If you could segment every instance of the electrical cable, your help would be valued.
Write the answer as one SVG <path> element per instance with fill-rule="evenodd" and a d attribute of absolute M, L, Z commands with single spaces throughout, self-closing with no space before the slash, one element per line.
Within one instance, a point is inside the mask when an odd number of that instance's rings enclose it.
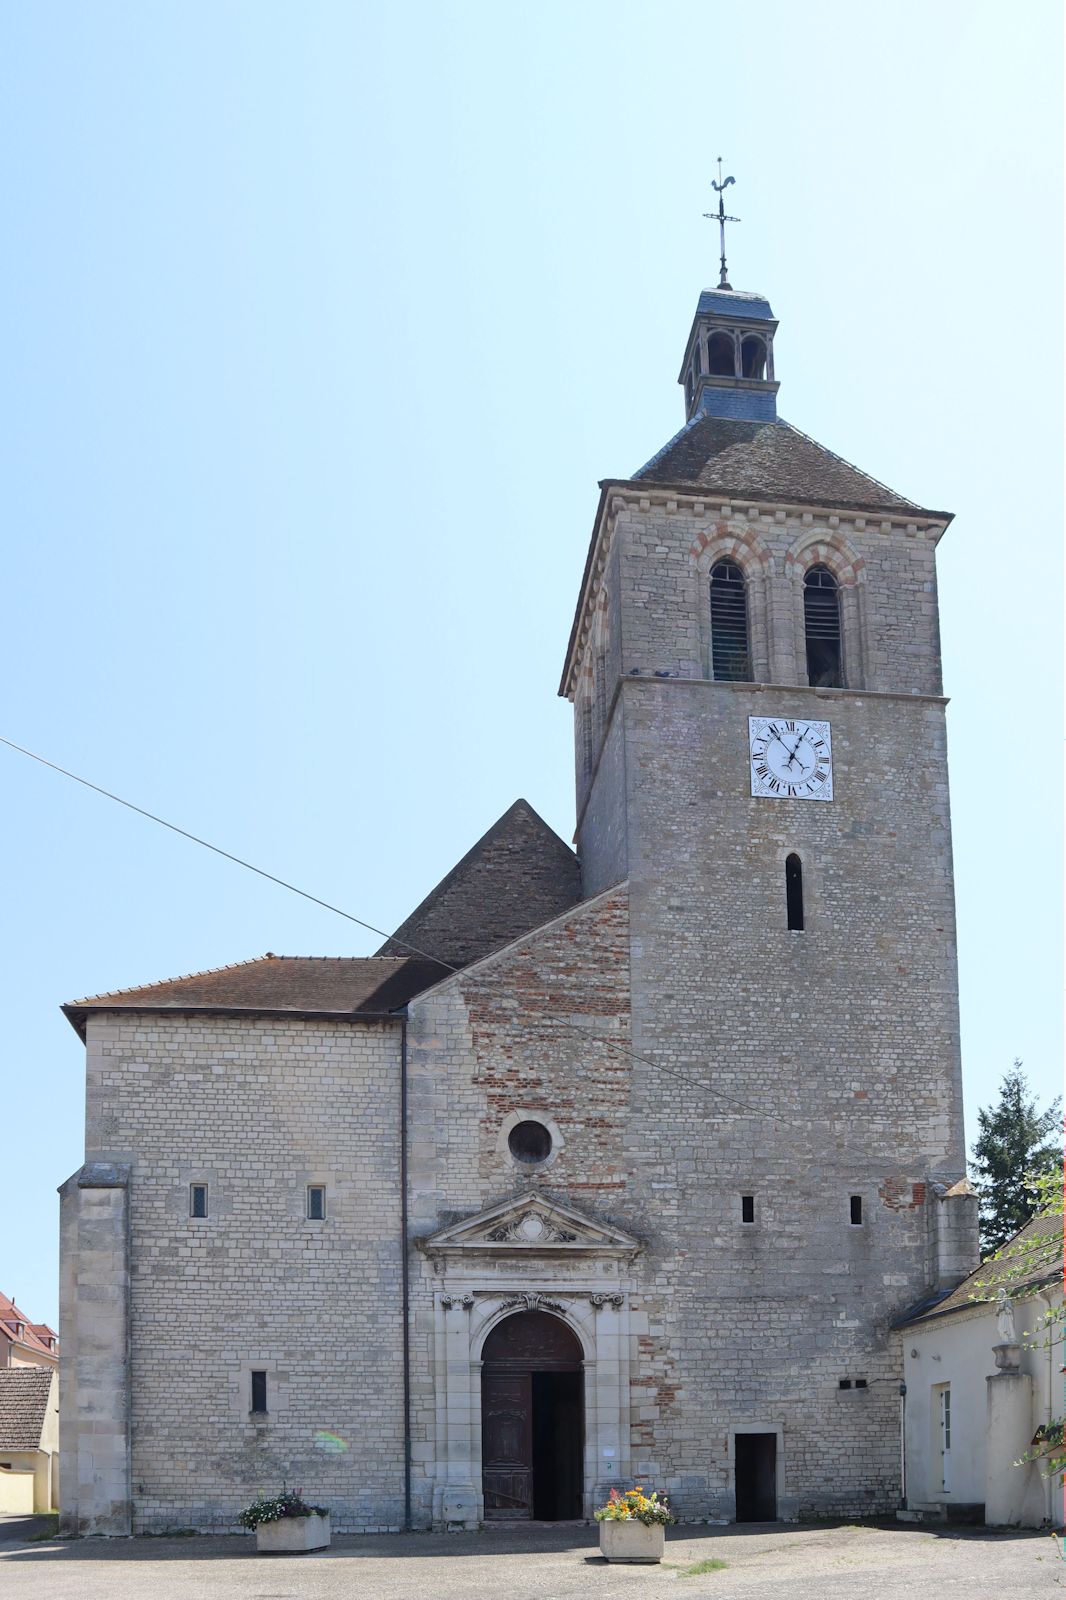
<path fill-rule="evenodd" d="M 464 970 L 322 899 L 79 775 L 1 735 L 0 743 L 49 769 L 182 837 L 350 922 L 455 974 Z M 766 1112 L 739 1100 L 735 1100 L 708 1084 L 670 1066 L 650 1060 L 620 1042 L 601 1035 L 591 1035 L 575 1023 L 557 1017 L 558 1025 L 609 1050 L 613 1050 L 654 1073 L 664 1073 L 700 1091 L 740 1115 L 766 1122 Z M 869 1154 L 846 1142 L 839 1147 L 855 1155 L 866 1165 L 870 1159 Z M 799 1124 L 788 1124 L 777 1117 L 778 1124 L 809 1132 Z"/>

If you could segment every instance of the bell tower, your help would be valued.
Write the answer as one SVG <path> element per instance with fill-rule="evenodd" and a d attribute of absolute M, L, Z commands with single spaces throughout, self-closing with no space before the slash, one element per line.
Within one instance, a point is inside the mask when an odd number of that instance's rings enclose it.
<path fill-rule="evenodd" d="M 737 1515 L 741 1436 L 761 1427 L 776 1439 L 779 1514 L 892 1509 L 899 1494 L 896 1438 L 899 1376 L 888 1327 L 915 1300 L 956 1283 L 976 1262 L 976 1203 L 965 1181 L 947 753 L 938 632 L 935 548 L 952 518 L 892 490 L 778 416 L 773 341 L 777 325 L 766 297 L 721 286 L 700 293 L 681 368 L 686 420 L 680 431 L 632 477 L 604 481 L 560 689 L 574 703 L 578 848 L 585 896 L 629 882 L 633 1082 L 632 1191 L 647 1208 L 669 1375 L 706 1438 L 682 1469 L 702 1481 L 708 1514 Z M 668 1443 L 648 1465 L 668 1481 L 673 1458 Z"/>
<path fill-rule="evenodd" d="M 724 290 L 704 290 L 699 298 L 678 381 L 684 387 L 687 422 L 698 416 L 743 418 L 771 422 L 776 420 L 776 397 L 779 386 L 774 379 L 773 337 L 778 325 L 764 296 Z"/>

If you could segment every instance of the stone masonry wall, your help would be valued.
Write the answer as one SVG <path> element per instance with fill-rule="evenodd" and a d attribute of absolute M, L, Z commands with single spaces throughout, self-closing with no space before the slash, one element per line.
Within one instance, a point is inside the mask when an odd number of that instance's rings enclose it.
<path fill-rule="evenodd" d="M 639 1264 L 649 1317 L 637 1360 L 636 1471 L 672 1488 L 685 1514 L 733 1515 L 732 1434 L 738 1426 L 779 1432 L 781 1505 L 788 1511 L 832 1513 L 891 1508 L 898 1493 L 898 1375 L 887 1330 L 891 1319 L 938 1281 L 932 1179 L 961 1177 L 964 1166 L 947 760 L 937 630 L 933 525 L 618 492 L 602 529 L 622 581 L 611 621 L 620 639 L 622 678 L 609 726 L 597 730 L 587 800 L 579 783 L 578 842 L 587 884 L 627 837 L 634 1051 L 657 1068 L 634 1073 L 628 1131 L 628 1213 L 645 1218 L 646 1248 Z M 831 803 L 750 798 L 747 716 L 812 717 L 832 724 L 836 798 Z M 841 585 L 848 690 L 815 691 L 805 685 L 801 574 L 814 559 L 832 566 Z M 747 577 L 750 640 L 758 684 L 709 683 L 709 569 L 722 554 L 741 563 Z M 783 862 L 795 850 L 803 862 L 805 930 L 787 930 Z M 741 1222 L 740 1195 L 755 1196 L 755 1225 Z M 849 1223 L 849 1196 L 862 1196 L 863 1225 Z"/>
<path fill-rule="evenodd" d="M 624 886 L 587 903 L 476 966 L 449 979 L 411 1003 L 409 1033 L 411 1164 L 411 1234 L 414 1241 L 531 1187 L 596 1217 L 628 1229 L 629 1159 L 625 1154 L 631 1089 L 631 1058 L 610 1045 L 628 1043 L 629 957 L 627 898 Z M 415 1501 L 419 1519 L 429 1521 L 435 1452 L 433 1269 L 420 1257 L 412 1292 Z M 543 1167 L 523 1165 L 511 1156 L 502 1133 L 507 1116 L 519 1109 L 550 1118 L 562 1140 L 557 1156 Z"/>
<path fill-rule="evenodd" d="M 89 1021 L 87 1143 L 89 1159 L 113 1159 L 120 1150 L 131 1163 L 130 1204 L 132 1404 L 132 1487 L 135 1531 L 233 1527 L 240 1506 L 287 1483 L 332 1508 L 335 1528 L 398 1527 L 403 1517 L 403 1448 L 399 1164 L 399 1024 L 114 1015 Z M 268 1371 L 268 1417 L 250 1416 L 250 1371 Z M 313 1222 L 306 1217 L 306 1187 L 313 1182 L 327 1188 L 327 1219 Z M 209 1217 L 202 1221 L 189 1216 L 189 1185 L 209 1184 Z"/>

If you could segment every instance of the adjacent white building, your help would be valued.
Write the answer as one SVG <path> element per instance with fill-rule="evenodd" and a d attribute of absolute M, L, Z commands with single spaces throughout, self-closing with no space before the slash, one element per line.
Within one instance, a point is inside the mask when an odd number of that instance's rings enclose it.
<path fill-rule="evenodd" d="M 1039 1464 L 1014 1465 L 1033 1443 L 1037 1430 L 1065 1411 L 1062 1343 L 1045 1327 L 1045 1318 L 1063 1303 L 1062 1217 L 1035 1218 L 1012 1240 L 1008 1260 L 983 1264 L 949 1295 L 900 1323 L 903 1341 L 905 1495 L 908 1519 L 984 1520 L 988 1525 L 1037 1527 L 1062 1521 L 1062 1480 L 1043 1477 Z"/>

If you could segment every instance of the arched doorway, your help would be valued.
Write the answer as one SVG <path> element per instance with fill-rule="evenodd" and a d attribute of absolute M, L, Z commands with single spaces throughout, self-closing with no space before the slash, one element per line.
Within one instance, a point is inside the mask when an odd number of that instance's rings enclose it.
<path fill-rule="evenodd" d="M 489 1333 L 482 1350 L 482 1464 L 486 1520 L 518 1519 L 569 1520 L 582 1516 L 583 1390 L 582 1348 L 575 1334 L 559 1318 L 542 1311 L 526 1311 L 506 1318 Z"/>

